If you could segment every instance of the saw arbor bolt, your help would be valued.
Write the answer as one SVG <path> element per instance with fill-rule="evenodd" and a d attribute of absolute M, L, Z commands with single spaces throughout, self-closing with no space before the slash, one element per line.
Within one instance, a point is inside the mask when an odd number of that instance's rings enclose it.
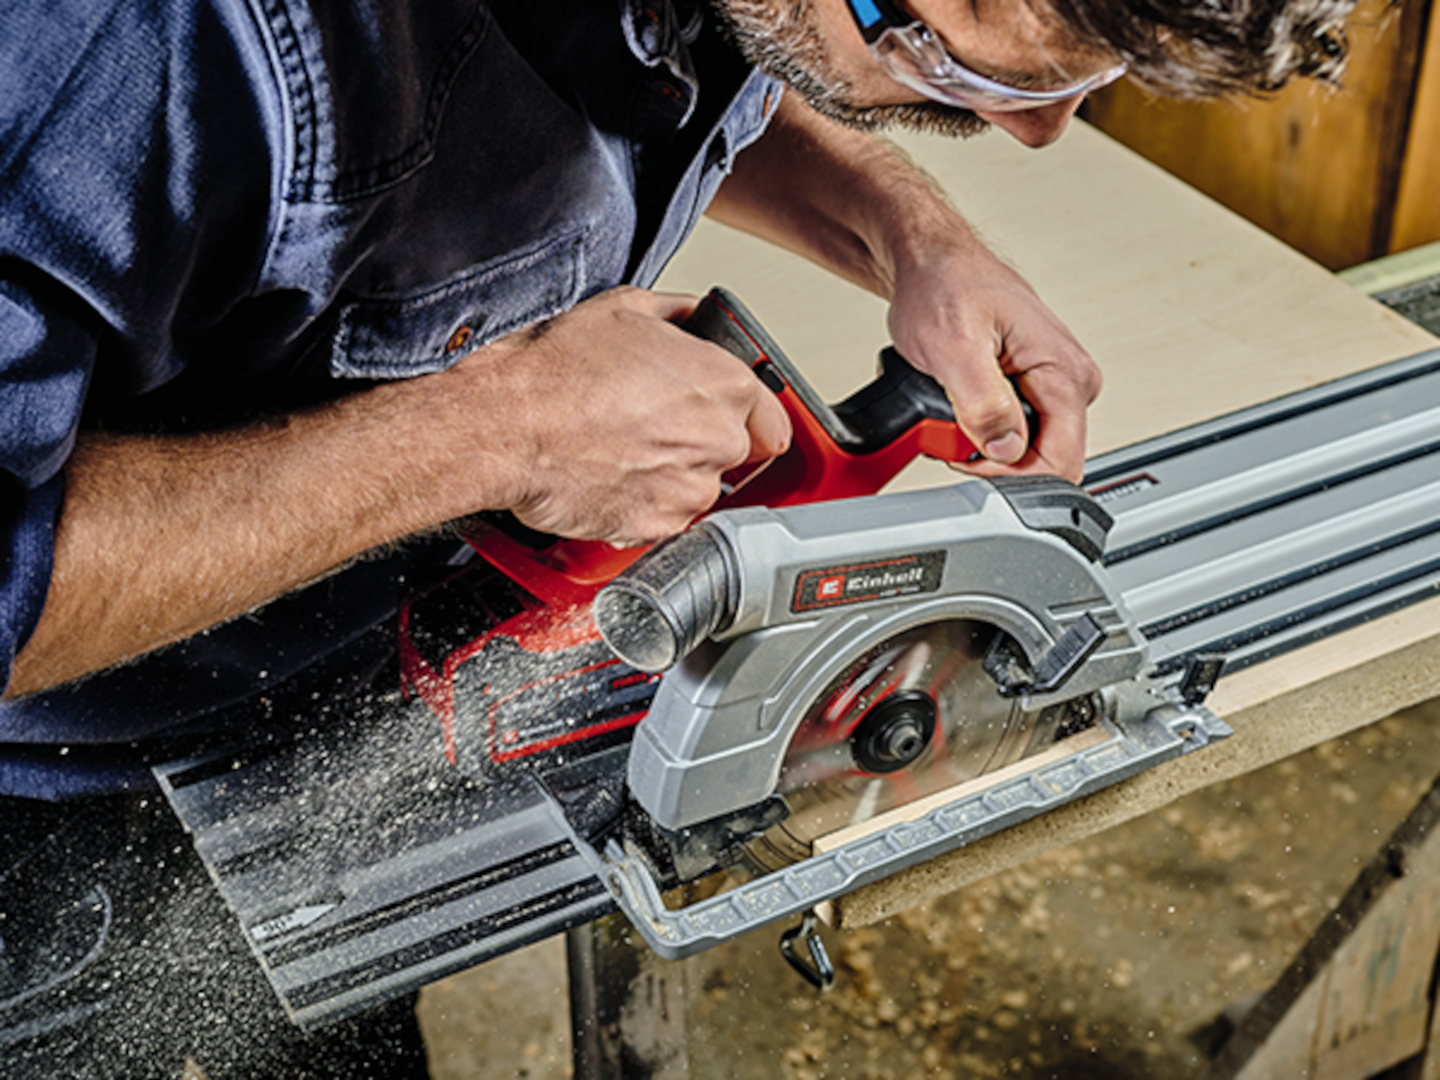
<path fill-rule="evenodd" d="M 870 710 L 857 726 L 851 737 L 852 752 L 858 766 L 868 772 L 884 774 L 897 771 L 913 763 L 931 743 L 936 728 L 937 710 L 935 700 L 922 691 L 908 690 L 885 697 Z"/>

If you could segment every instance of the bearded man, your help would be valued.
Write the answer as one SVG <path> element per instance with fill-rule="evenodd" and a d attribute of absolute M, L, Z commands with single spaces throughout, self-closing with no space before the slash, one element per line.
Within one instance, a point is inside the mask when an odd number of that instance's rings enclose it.
<path fill-rule="evenodd" d="M 73 882 L 109 859 L 107 847 L 164 827 L 141 813 L 152 761 L 251 716 L 252 704 L 373 669 L 391 647 L 388 624 L 404 577 L 449 554 L 434 527 L 480 510 L 506 510 L 544 532 L 635 545 L 676 533 L 714 502 L 727 469 L 782 452 L 790 427 L 776 399 L 730 354 L 677 328 L 697 300 L 649 290 L 702 211 L 796 251 L 884 298 L 899 351 L 945 386 L 987 472 L 1040 471 L 1080 477 L 1087 407 L 1101 386 L 1096 365 L 1023 280 L 989 253 L 931 184 L 870 132 L 895 124 L 967 136 L 993 124 L 1033 148 L 1057 138 L 1087 92 L 1128 73 L 1158 90 L 1197 96 L 1275 88 L 1295 74 L 1332 78 L 1340 71 L 1347 0 L 717 0 L 437 0 L 372 4 L 346 0 L 19 1 L 1 13 L 0 406 L 5 562 L 0 581 L 0 645 L 8 680 L 0 715 L 0 880 L 67 821 L 100 837 L 71 859 Z M 44 1075 L 114 1075 L 82 1049 L 117 998 L 109 992 L 37 1012 L 35 986 L 62 986 L 21 972 L 14 918 L 0 950 L 0 1041 L 30 1047 Z M 137 992 L 161 1047 L 234 1045 L 240 1069 L 273 1021 L 197 1008 L 195 994 L 168 976 Z M 269 1049 L 359 1076 L 337 1051 L 285 1035 Z M 1040 414 L 1033 447 L 1011 379 Z M 415 1040 L 397 1035 L 396 1060 L 373 1071 L 396 1077 Z M 107 904 L 146 890 L 112 883 Z M 199 874 L 166 839 L 166 858 Z"/>

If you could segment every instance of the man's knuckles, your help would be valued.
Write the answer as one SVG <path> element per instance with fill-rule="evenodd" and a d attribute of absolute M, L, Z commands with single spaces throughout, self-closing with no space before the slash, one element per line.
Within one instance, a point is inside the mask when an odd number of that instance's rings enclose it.
<path fill-rule="evenodd" d="M 964 429 L 983 444 L 1018 431 L 1019 424 L 1023 422 L 1017 400 L 1013 397 L 994 394 L 953 400 L 956 416 Z"/>

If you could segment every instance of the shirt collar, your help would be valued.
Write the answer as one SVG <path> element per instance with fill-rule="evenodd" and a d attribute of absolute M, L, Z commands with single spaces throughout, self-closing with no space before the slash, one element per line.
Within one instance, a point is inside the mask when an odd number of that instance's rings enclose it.
<path fill-rule="evenodd" d="M 666 69 L 684 97 L 684 114 L 680 122 L 681 127 L 689 120 L 695 109 L 698 92 L 698 81 L 686 43 L 687 36 L 691 41 L 698 27 L 699 7 L 694 8 L 694 16 L 686 24 L 682 24 L 670 0 L 622 0 L 622 25 L 627 45 L 639 61 L 647 67 Z"/>

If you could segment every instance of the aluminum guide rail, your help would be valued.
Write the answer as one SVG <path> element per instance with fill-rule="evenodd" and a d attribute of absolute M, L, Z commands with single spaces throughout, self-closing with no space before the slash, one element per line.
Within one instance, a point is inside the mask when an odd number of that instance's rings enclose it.
<path fill-rule="evenodd" d="M 432 724 L 393 698 L 340 714 L 299 719 L 305 735 L 159 767 L 156 772 L 282 1000 L 301 1024 L 317 1025 L 615 909 L 594 853 L 579 840 L 552 795 L 533 777 L 486 783 L 465 779 L 444 760 Z M 1198 648 L 1227 651 L 1232 671 L 1440 592 L 1440 349 L 1103 456 L 1093 461 L 1085 484 L 1117 519 L 1108 545 L 1108 569 L 1152 644 L 1154 661 L 1167 672 Z M 1032 815 L 1127 774 L 1123 754 L 1036 772 L 879 834 L 866 850 L 804 872 L 813 877 L 755 882 L 763 916 L 815 902 L 823 879 L 842 891 Z M 730 934 L 698 923 L 680 936 Z M 877 851 L 894 860 L 878 870 L 868 859 Z"/>
<path fill-rule="evenodd" d="M 1094 459 L 1084 484 L 1116 518 L 1104 561 L 1152 645 L 1152 656 L 1162 671 L 1174 669 L 1185 654 L 1202 650 L 1223 651 L 1231 672 L 1440 592 L 1440 354 L 1439 349 Z"/>
<path fill-rule="evenodd" d="M 486 786 L 466 779 L 444 759 L 427 718 L 409 712 L 397 699 L 366 710 L 365 718 L 332 716 L 308 725 L 308 736 L 160 766 L 157 776 L 286 1008 L 302 1027 L 324 1024 L 488 958 L 606 914 L 615 906 L 579 852 L 560 808 L 532 776 Z"/>

